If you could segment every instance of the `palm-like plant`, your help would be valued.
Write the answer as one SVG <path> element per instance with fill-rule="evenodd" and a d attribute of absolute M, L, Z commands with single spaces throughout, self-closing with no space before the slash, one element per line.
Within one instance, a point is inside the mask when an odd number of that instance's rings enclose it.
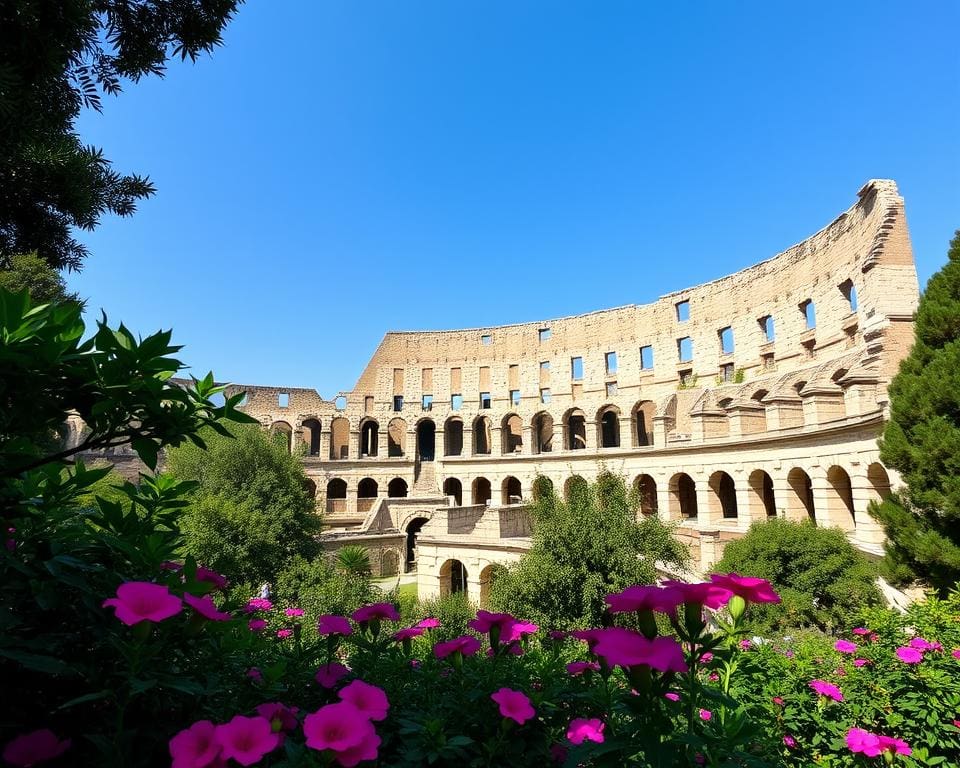
<path fill-rule="evenodd" d="M 344 572 L 355 575 L 365 575 L 369 574 L 371 569 L 369 552 L 366 548 L 360 545 L 346 545 L 337 551 L 336 557 L 338 566 Z"/>

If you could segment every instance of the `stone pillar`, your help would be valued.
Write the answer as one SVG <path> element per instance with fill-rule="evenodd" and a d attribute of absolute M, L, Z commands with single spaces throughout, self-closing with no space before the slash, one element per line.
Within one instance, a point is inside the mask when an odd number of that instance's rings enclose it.
<path fill-rule="evenodd" d="M 331 447 L 331 431 L 321 431 L 320 438 L 319 458 L 324 461 L 329 460 Z"/>
<path fill-rule="evenodd" d="M 619 421 L 619 435 L 621 448 L 631 447 L 635 447 L 635 436 L 632 430 L 632 419 L 628 412 L 626 415 L 621 414 Z"/>
<path fill-rule="evenodd" d="M 349 455 L 357 458 L 361 458 L 361 448 L 360 431 L 351 429 L 349 437 L 349 447 L 350 445 Z"/>
<path fill-rule="evenodd" d="M 501 425 L 491 424 L 491 437 L 490 456 L 498 456 L 503 455 L 502 428 Z"/>
<path fill-rule="evenodd" d="M 345 503 L 345 515 L 352 517 L 358 515 L 357 502 L 358 502 L 357 489 L 356 485 L 348 482 Z"/>
<path fill-rule="evenodd" d="M 585 449 L 588 451 L 597 451 L 599 443 L 597 437 L 598 425 L 596 421 L 585 417 L 584 423 L 585 441 Z"/>
<path fill-rule="evenodd" d="M 675 423 L 674 419 L 666 416 L 655 415 L 652 420 L 653 424 L 654 444 L 664 448 L 667 444 L 668 433 L 674 429 Z"/>
<path fill-rule="evenodd" d="M 778 518 L 798 521 L 807 518 L 806 512 L 802 510 L 799 514 L 795 511 L 791 511 L 792 507 L 803 506 L 794 501 L 795 493 L 787 478 L 788 467 L 784 467 L 781 473 L 770 472 L 773 483 L 775 505 Z"/>
<path fill-rule="evenodd" d="M 856 526 L 855 539 L 869 547 L 882 547 L 885 538 L 882 528 L 867 510 L 871 502 L 880 500 L 876 492 L 865 473 L 865 467 L 861 464 L 861 472 L 850 474 Z"/>
<path fill-rule="evenodd" d="M 666 522 L 670 520 L 670 500 L 669 478 L 665 477 L 661 478 L 655 477 L 657 484 L 657 515 L 659 519 Z"/>
<path fill-rule="evenodd" d="M 715 530 L 709 531 L 701 531 L 699 535 L 700 547 L 700 561 L 699 566 L 702 573 L 706 574 L 719 559 L 720 548 L 719 547 L 719 532 Z"/>
<path fill-rule="evenodd" d="M 698 527 L 702 529 L 712 529 L 722 521 L 722 515 L 718 512 L 711 511 L 711 498 L 713 493 L 709 485 L 709 478 L 701 473 L 698 477 L 691 474 L 695 481 L 695 486 L 697 502 L 698 520 Z M 719 502 L 716 506 L 719 508 Z"/>
<path fill-rule="evenodd" d="M 471 456 L 475 455 L 474 450 L 475 446 L 473 438 L 473 428 L 464 423 L 463 434 L 463 445 L 462 456 Z"/>
<path fill-rule="evenodd" d="M 387 457 L 389 452 L 388 450 L 389 428 L 387 427 L 382 428 L 378 431 L 377 452 L 378 457 L 383 458 Z"/>
<path fill-rule="evenodd" d="M 824 471 L 818 467 L 813 471 L 809 472 L 811 482 L 813 502 L 816 520 L 818 526 L 823 527 L 834 525 L 835 521 L 831 520 L 831 514 L 829 510 L 829 501 L 831 492 L 831 488 Z"/>
<path fill-rule="evenodd" d="M 533 451 L 534 432 L 532 426 L 528 424 L 522 424 L 521 437 L 522 442 L 520 455 L 531 455 Z"/>

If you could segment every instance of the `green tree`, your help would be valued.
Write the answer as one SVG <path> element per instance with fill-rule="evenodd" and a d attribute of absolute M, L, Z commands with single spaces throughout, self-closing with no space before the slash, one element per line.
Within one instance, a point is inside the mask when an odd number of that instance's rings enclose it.
<path fill-rule="evenodd" d="M 890 385 L 891 418 L 880 441 L 880 456 L 886 465 L 899 471 L 906 485 L 905 490 L 870 508 L 872 513 L 883 526 L 887 536 L 885 567 L 888 575 L 898 583 L 919 577 L 933 584 L 943 595 L 960 580 L 960 230 L 950 244 L 947 264 L 929 280 L 915 316 L 915 343 Z"/>
<path fill-rule="evenodd" d="M 541 494 L 531 509 L 534 531 L 532 547 L 517 564 L 507 569 L 491 585 L 491 602 L 496 607 L 553 628 L 595 626 L 602 620 L 607 594 L 637 583 L 653 583 L 656 579 L 655 563 L 662 562 L 679 567 L 687 561 L 687 550 L 672 534 L 670 528 L 654 517 L 637 521 L 639 502 L 636 494 L 628 491 L 622 478 L 603 472 L 595 484 L 573 483 L 569 503 L 552 494 Z"/>
<path fill-rule="evenodd" d="M 162 75 L 169 56 L 195 60 L 200 53 L 211 52 L 221 41 L 221 33 L 241 0 L 62 0 L 53 3 L 34 0 L 0 0 L 0 266 L 15 254 L 36 252 L 53 267 L 78 269 L 88 252 L 72 235 L 72 228 L 94 229 L 104 213 L 131 215 L 138 201 L 154 193 L 154 186 L 146 177 L 117 173 L 99 148 L 84 145 L 73 127 L 82 107 L 101 109 L 101 94 L 119 94 L 124 79 L 135 82 L 145 75 Z"/>
<path fill-rule="evenodd" d="M 6 266 L 0 265 L 0 288 L 15 293 L 26 289 L 36 304 L 54 302 L 79 301 L 77 294 L 68 293 L 65 282 L 61 274 L 35 253 L 11 255 Z"/>
<path fill-rule="evenodd" d="M 754 523 L 743 538 L 727 544 L 722 559 L 712 568 L 716 572 L 731 572 L 768 579 L 783 599 L 781 605 L 753 605 L 748 618 L 758 630 L 766 632 L 808 626 L 826 629 L 848 626 L 859 609 L 880 603 L 881 597 L 875 581 L 875 568 L 849 541 L 842 530 L 835 528 L 817 528 L 811 523 L 776 519 Z"/>
<path fill-rule="evenodd" d="M 206 449 L 186 444 L 169 452 L 166 467 L 177 479 L 197 481 L 199 485 L 180 523 L 186 541 L 185 550 L 199 561 L 242 582 L 255 585 L 265 582 L 274 583 L 278 572 L 297 555 L 311 561 L 320 551 L 315 538 L 320 530 L 320 519 L 313 500 L 305 489 L 306 479 L 301 463 L 257 425 L 233 428 L 233 440 L 204 429 L 202 436 Z"/>

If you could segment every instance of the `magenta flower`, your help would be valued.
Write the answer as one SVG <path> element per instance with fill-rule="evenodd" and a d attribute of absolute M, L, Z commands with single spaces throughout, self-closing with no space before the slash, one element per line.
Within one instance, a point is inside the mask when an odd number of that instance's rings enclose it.
<path fill-rule="evenodd" d="M 844 701 L 840 690 L 837 686 L 822 680 L 816 679 L 809 682 L 809 685 L 817 694 L 834 700 L 838 702 Z"/>
<path fill-rule="evenodd" d="M 432 629 L 441 627 L 441 622 L 437 619 L 433 617 L 426 617 L 418 622 L 415 626 L 419 628 L 428 629 Z"/>
<path fill-rule="evenodd" d="M 2 754 L 4 761 L 18 768 L 26 768 L 55 758 L 64 753 L 71 745 L 71 739 L 60 740 L 50 729 L 39 729 L 18 736 L 11 740 L 5 747 Z"/>
<path fill-rule="evenodd" d="M 616 627 L 595 630 L 599 638 L 593 648 L 593 652 L 598 656 L 603 657 L 611 666 L 618 665 L 626 667 L 644 665 L 663 672 L 672 671 L 685 673 L 688 669 L 681 646 L 672 637 L 662 636 L 651 639 L 631 630 Z"/>
<path fill-rule="evenodd" d="M 954 649 L 951 653 L 952 657 L 956 659 L 960 659 L 960 649 Z"/>
<path fill-rule="evenodd" d="M 176 734 L 169 742 L 168 746 L 170 754 L 173 760 L 172 764 L 173 768 L 204 768 L 214 762 L 221 752 L 221 746 L 216 737 L 216 727 L 211 721 L 201 720 Z"/>
<path fill-rule="evenodd" d="M 592 650 L 601 637 L 604 630 L 602 629 L 587 629 L 585 630 L 573 630 L 569 632 L 569 636 L 576 639 L 587 642 L 589 648 Z"/>
<path fill-rule="evenodd" d="M 504 687 L 490 695 L 491 699 L 499 705 L 500 714 L 504 717 L 512 720 L 520 725 L 535 717 L 535 711 L 526 695 L 518 691 Z"/>
<path fill-rule="evenodd" d="M 699 715 L 700 719 L 704 721 L 708 721 L 712 719 L 712 712 L 709 710 L 700 708 L 699 711 Z"/>
<path fill-rule="evenodd" d="M 516 619 L 511 615 L 507 613 L 494 613 L 483 610 L 478 610 L 475 619 L 468 621 L 468 627 L 482 634 L 488 634 L 493 627 L 497 627 L 502 631 L 511 625 Z"/>
<path fill-rule="evenodd" d="M 600 671 L 600 666 L 597 662 L 589 661 L 584 662 L 573 662 L 566 665 L 567 672 L 572 676 L 578 676 L 588 671 Z"/>
<path fill-rule="evenodd" d="M 350 670 L 345 666 L 336 662 L 329 663 L 331 664 L 321 666 L 315 674 L 316 681 L 323 687 L 329 689 L 335 687 L 338 681 L 348 674 Z"/>
<path fill-rule="evenodd" d="M 552 630 L 548 632 L 548 636 L 551 640 L 556 641 L 560 641 L 564 640 L 568 637 L 568 633 L 566 631 L 556 630 Z M 553 745 L 556 746 L 562 746 L 560 745 Z"/>
<path fill-rule="evenodd" d="M 250 678 L 257 682 L 263 682 L 264 678 L 262 672 L 258 667 L 252 667 L 247 670 L 246 676 Z"/>
<path fill-rule="evenodd" d="M 478 652 L 481 644 L 475 636 L 464 635 L 450 641 L 438 643 L 434 646 L 434 653 L 437 659 L 443 659 L 454 653 L 460 653 L 465 656 L 472 656 Z"/>
<path fill-rule="evenodd" d="M 896 657 L 901 661 L 908 664 L 917 664 L 922 662 L 923 658 L 923 653 L 917 649 L 906 646 L 904 647 L 899 647 L 895 652 Z"/>
<path fill-rule="evenodd" d="M 854 666 L 858 668 L 862 667 L 871 663 L 866 659 L 858 658 L 853 661 Z"/>
<path fill-rule="evenodd" d="M 872 631 L 870 629 L 862 627 L 852 629 L 852 633 L 859 636 L 866 636 L 870 635 Z"/>
<path fill-rule="evenodd" d="M 778 705 L 779 706 L 784 706 L 784 702 L 785 703 L 783 698 L 778 696 L 776 696 L 772 698 L 772 702 Z"/>
<path fill-rule="evenodd" d="M 271 702 L 258 705 L 255 710 L 259 716 L 264 718 L 269 722 L 274 733 L 287 732 L 294 730 L 298 726 L 298 721 L 296 715 L 298 708 L 294 707 L 290 707 L 278 702 Z"/>
<path fill-rule="evenodd" d="M 567 739 L 574 745 L 579 745 L 588 740 L 597 743 L 604 743 L 604 738 L 603 732 L 605 728 L 605 724 L 600 719 L 594 718 L 589 719 L 577 718 L 571 721 L 567 730 L 566 735 Z"/>
<path fill-rule="evenodd" d="M 678 702 L 680 699 L 680 695 L 674 692 L 668 692 L 663 695 L 667 699 L 674 702 Z"/>
<path fill-rule="evenodd" d="M 785 735 L 783 738 L 784 745 L 791 749 L 796 747 L 797 743 L 794 737 L 790 735 Z"/>
<path fill-rule="evenodd" d="M 679 602 L 700 604 L 712 609 L 716 609 L 726 605 L 733 593 L 725 587 L 711 582 L 698 583 L 690 584 L 673 580 L 664 581 L 662 586 L 677 591 Z"/>
<path fill-rule="evenodd" d="M 738 642 L 739 647 L 743 650 L 749 650 L 752 644 L 750 639 L 743 639 Z"/>
<path fill-rule="evenodd" d="M 413 627 L 403 628 L 393 634 L 393 639 L 394 639 L 400 642 L 414 638 L 423 635 L 427 629 L 417 626 Z"/>
<path fill-rule="evenodd" d="M 359 624 L 367 622 L 374 619 L 383 620 L 399 621 L 400 617 L 396 609 L 393 604 L 384 602 L 364 606 L 356 610 L 352 615 L 353 620 Z"/>
<path fill-rule="evenodd" d="M 223 576 L 210 569 L 203 567 L 196 568 L 196 580 L 212 584 L 217 589 L 225 589 L 229 584 L 228 580 Z"/>
<path fill-rule="evenodd" d="M 701 662 L 705 664 L 710 662 L 715 656 L 710 652 L 706 652 L 701 655 Z"/>
<path fill-rule="evenodd" d="M 879 740 L 881 750 L 897 754 L 908 755 L 912 755 L 912 750 L 908 744 L 901 739 L 880 735 Z"/>
<path fill-rule="evenodd" d="M 852 728 L 848 730 L 846 737 L 846 743 L 851 752 L 856 753 L 861 753 L 868 757 L 873 757 L 878 756 L 881 752 L 879 744 L 879 737 L 862 729 L 856 728 Z"/>
<path fill-rule="evenodd" d="M 914 637 L 909 641 L 909 646 L 920 651 L 938 651 L 942 650 L 942 645 L 938 642 L 934 642 L 932 643 L 920 637 Z"/>
<path fill-rule="evenodd" d="M 349 622 L 345 617 L 337 615 L 322 615 L 318 618 L 317 631 L 319 635 L 338 635 L 347 636 L 352 634 L 352 628 Z"/>
<path fill-rule="evenodd" d="M 380 721 L 386 718 L 389 707 L 389 702 L 383 689 L 366 683 L 360 680 L 355 680 L 338 692 L 338 696 L 341 700 L 351 704 L 371 720 Z"/>
<path fill-rule="evenodd" d="M 339 702 L 321 707 L 318 711 L 307 716 L 304 721 L 303 730 L 306 737 L 306 746 L 312 749 L 323 751 L 330 750 L 340 765 L 349 768 L 363 761 L 377 759 L 377 750 L 381 741 L 369 719 L 353 705 L 346 702 Z"/>
<path fill-rule="evenodd" d="M 268 611 L 272 609 L 273 605 L 271 601 L 265 598 L 251 598 L 246 604 L 243 610 L 247 613 L 252 613 L 258 611 Z"/>
<path fill-rule="evenodd" d="M 725 589 L 749 602 L 760 603 L 781 603 L 781 598 L 772 587 L 769 581 L 761 578 L 742 576 L 735 573 L 725 574 L 714 574 L 710 576 L 711 582 Z"/>
<path fill-rule="evenodd" d="M 191 606 L 197 613 L 207 619 L 214 621 L 227 621 L 232 618 L 229 612 L 219 612 L 210 595 L 205 595 L 201 597 L 196 597 L 186 592 L 183 597 L 184 602 Z"/>
<path fill-rule="evenodd" d="M 252 619 L 248 621 L 248 629 L 253 632 L 259 632 L 266 628 L 267 624 L 267 621 L 262 619 Z"/>
<path fill-rule="evenodd" d="M 216 740 L 220 744 L 223 759 L 232 759 L 244 766 L 250 766 L 262 760 L 264 756 L 275 749 L 279 743 L 278 735 L 274 733 L 268 720 L 261 716 L 249 717 L 238 715 L 226 724 L 216 726 Z"/>
<path fill-rule="evenodd" d="M 120 585 L 117 589 L 115 598 L 109 598 L 103 602 L 102 607 L 114 607 L 117 619 L 130 626 L 144 621 L 159 622 L 178 614 L 182 609 L 181 598 L 171 594 L 167 586 L 146 582 L 127 582 Z"/>
<path fill-rule="evenodd" d="M 849 641 L 840 639 L 835 642 L 834 649 L 842 653 L 856 653 L 858 649 L 857 645 Z"/>
<path fill-rule="evenodd" d="M 645 610 L 657 611 L 672 614 L 682 601 L 682 594 L 677 590 L 648 585 L 634 585 L 618 593 L 608 594 L 606 598 L 611 613 L 624 613 Z"/>
<path fill-rule="evenodd" d="M 285 616 L 292 618 L 296 618 L 304 616 L 305 612 L 303 609 L 294 607 L 289 608 L 285 609 Z"/>
<path fill-rule="evenodd" d="M 294 634 L 293 630 L 284 628 L 277 630 L 276 635 L 278 639 L 284 640 L 290 637 Z"/>
<path fill-rule="evenodd" d="M 501 642 L 510 643 L 520 640 L 525 635 L 534 634 L 539 630 L 539 626 L 535 624 L 518 620 L 513 622 L 507 629 L 505 633 L 500 637 Z"/>

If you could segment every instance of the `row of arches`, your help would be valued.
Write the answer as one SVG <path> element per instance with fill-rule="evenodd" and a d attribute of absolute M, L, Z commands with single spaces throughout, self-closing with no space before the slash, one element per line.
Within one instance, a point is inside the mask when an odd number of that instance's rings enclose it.
<path fill-rule="evenodd" d="M 501 505 L 519 504 L 523 503 L 523 495 L 521 481 L 517 478 L 509 475 L 500 482 L 500 501 Z M 470 488 L 470 503 L 475 505 L 480 504 L 487 505 L 493 501 L 493 487 L 490 480 L 483 477 L 473 479 Z M 451 477 L 444 480 L 443 492 L 446 497 L 453 497 L 456 506 L 462 506 L 464 502 L 463 483 L 457 478 Z"/>
<path fill-rule="evenodd" d="M 473 600 L 474 596 L 470 594 L 470 575 L 466 566 L 462 561 L 455 559 L 449 559 L 444 561 L 439 570 L 439 585 L 441 597 L 446 597 L 452 594 L 463 593 Z M 488 605 L 490 588 L 496 579 L 504 570 L 504 566 L 496 563 L 490 563 L 479 570 L 479 607 L 484 607 Z"/>

